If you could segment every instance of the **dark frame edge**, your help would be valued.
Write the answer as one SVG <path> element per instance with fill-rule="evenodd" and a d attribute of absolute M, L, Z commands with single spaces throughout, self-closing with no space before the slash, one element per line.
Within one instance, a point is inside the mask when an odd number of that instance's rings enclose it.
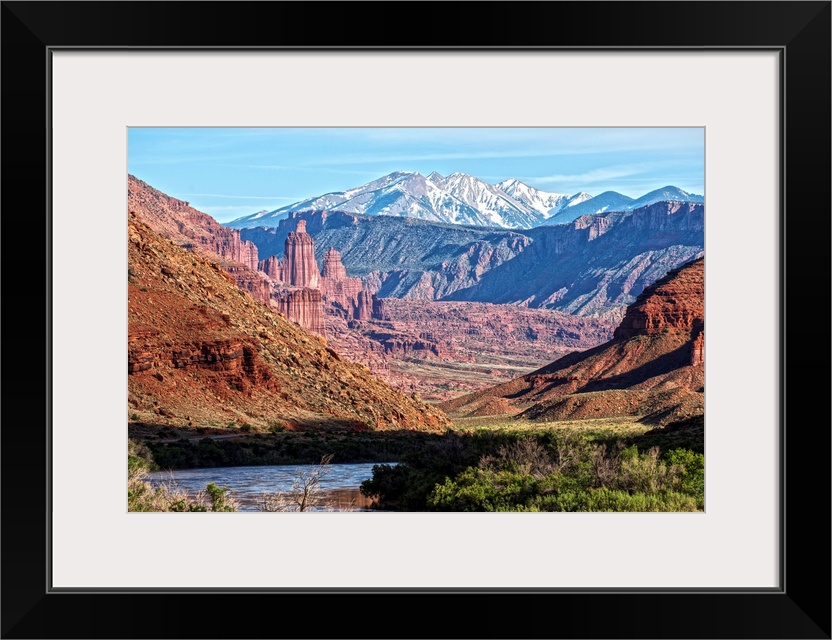
<path fill-rule="evenodd" d="M 827 2 L 795 3 L 816 8 L 811 19 L 799 31 L 781 54 L 781 77 L 785 81 L 780 94 L 781 108 L 781 124 L 789 123 L 790 152 L 786 145 L 785 127 L 781 126 L 780 136 L 782 161 L 780 166 L 781 192 L 781 237 L 779 274 L 781 279 L 782 303 L 780 313 L 780 330 L 782 338 L 779 353 L 784 368 L 780 383 L 782 401 L 780 408 L 782 424 L 794 422 L 792 405 L 786 406 L 786 372 L 789 361 L 785 346 L 790 333 L 794 344 L 794 338 L 800 335 L 797 329 L 787 327 L 785 308 L 788 284 L 800 281 L 798 277 L 789 273 L 799 272 L 801 267 L 810 264 L 808 256 L 802 258 L 794 251 L 789 253 L 790 259 L 796 260 L 800 266 L 786 271 L 786 233 L 787 229 L 786 206 L 795 211 L 804 206 L 804 201 L 786 192 L 786 165 L 805 169 L 801 175 L 794 175 L 789 181 L 790 188 L 796 190 L 812 182 L 826 186 L 825 192 L 829 193 L 829 126 L 827 121 L 825 126 L 807 133 L 801 131 L 797 142 L 793 139 L 799 128 L 794 126 L 802 115 L 807 123 L 818 124 L 817 112 L 829 114 L 829 63 L 828 56 L 830 40 L 828 28 L 831 5 Z M 53 589 L 48 574 L 50 567 L 48 563 L 45 568 L 47 574 L 27 575 L 26 571 L 31 569 L 30 556 L 10 559 L 9 550 L 19 541 L 36 533 L 31 526 L 10 524 L 8 515 L 17 506 L 25 515 L 24 521 L 29 522 L 34 513 L 33 509 L 8 498 L 8 491 L 4 491 L 4 510 L 7 517 L 2 544 L 4 559 L 2 574 L 3 612 L 2 637 L 111 637 L 112 627 L 107 627 L 102 618 L 94 619 L 95 604 L 90 596 L 94 593 L 101 594 L 112 602 L 117 593 L 140 595 L 140 590 L 116 591 L 79 591 L 67 589 Z M 818 557 L 806 558 L 807 551 L 819 548 L 817 543 L 829 545 L 829 525 L 828 520 L 811 536 L 812 544 L 806 544 L 806 539 L 786 538 L 786 504 L 788 496 L 798 494 L 796 487 L 803 479 L 818 480 L 807 469 L 802 474 L 797 462 L 798 456 L 786 449 L 786 428 L 781 431 L 782 456 L 780 485 L 783 492 L 781 498 L 782 506 L 780 528 L 784 551 L 780 560 L 782 590 L 759 590 L 775 597 L 766 599 L 779 602 L 776 606 L 771 603 L 767 609 L 780 615 L 768 632 L 774 635 L 760 635 L 752 633 L 747 637 L 807 637 L 830 638 L 829 605 L 829 587 L 817 589 L 812 585 L 787 580 L 793 568 L 799 568 L 804 579 L 812 563 L 817 562 Z M 51 112 L 48 108 L 49 95 L 48 88 L 51 77 L 51 53 L 48 45 L 36 35 L 40 32 L 35 24 L 29 21 L 25 23 L 7 5 L 18 6 L 28 3 L 3 3 L 3 31 L 4 51 L 7 55 L 3 56 L 4 88 L 23 79 L 25 75 L 31 73 L 34 78 L 42 78 L 44 74 L 42 62 L 46 52 L 46 79 L 43 98 L 40 102 L 45 112 L 31 108 L 36 101 L 30 103 L 24 100 L 19 106 L 7 100 L 4 106 L 3 119 L 7 132 L 11 131 L 8 123 L 15 122 L 15 128 L 24 123 L 35 131 L 46 121 L 51 125 Z M 51 231 L 51 172 L 47 159 L 51 157 L 51 137 L 47 136 L 45 143 L 41 146 L 46 157 L 37 153 L 19 168 L 10 167 L 8 162 L 9 140 L 7 135 L 3 156 L 3 167 L 6 171 L 7 186 L 11 180 L 30 185 L 38 178 L 27 177 L 22 172 L 35 170 L 39 163 L 30 159 L 39 156 L 47 173 L 46 187 L 47 214 L 42 223 L 46 225 L 46 230 Z M 803 92 L 787 93 L 785 79 L 799 76 L 807 71 L 801 57 L 791 54 L 803 51 L 821 63 L 813 70 L 818 78 L 825 79 L 819 86 L 827 88 L 825 94 L 818 99 L 817 93 L 808 115 L 797 105 L 790 103 L 808 90 L 804 79 L 797 83 L 790 82 L 790 86 L 803 85 Z M 759 614 L 760 606 L 755 606 L 746 596 L 751 594 L 727 594 L 719 589 L 716 594 L 692 590 L 702 600 L 724 597 L 733 600 L 732 606 L 723 598 L 725 605 L 713 604 L 710 610 L 715 613 L 721 610 L 725 613 L 732 611 L 748 615 Z M 387 591 L 360 590 L 347 593 L 341 590 L 329 590 L 312 594 L 288 593 L 279 597 L 290 600 L 296 605 L 305 601 L 307 605 L 311 599 L 324 593 L 330 593 L 349 600 L 364 593 L 379 593 L 391 610 L 401 607 Z M 51 335 L 51 280 L 49 276 L 51 268 L 51 234 L 46 232 L 47 244 L 47 257 L 42 266 L 47 289 L 43 335 Z M 7 261 L 9 256 L 15 256 L 15 250 L 10 246 L 9 235 L 20 230 L 32 235 L 41 230 L 39 226 L 34 231 L 30 220 L 24 229 L 20 221 L 10 221 L 6 215 L 3 220 L 6 226 L 6 238 L 3 242 L 4 266 L 10 267 Z M 74 601 L 76 613 L 63 618 L 64 627 L 60 636 L 47 634 L 55 628 L 45 624 L 46 617 L 68 611 L 68 606 L 58 603 L 59 600 Z M 18 68 L 17 73 L 7 74 L 10 43 L 18 44 L 30 52 L 38 48 L 37 63 L 34 57 L 21 56 L 14 61 Z M 8 429 L 3 436 L 6 452 L 4 461 L 8 460 L 10 447 L 37 445 L 32 435 L 10 434 Z M 804 134 L 826 140 L 826 147 L 822 143 L 812 157 L 813 167 L 808 167 L 806 160 L 798 156 L 805 147 Z M 44 302 L 35 300 L 38 296 L 21 290 L 6 279 L 4 287 L 7 299 L 26 300 L 38 305 Z M 203 630 L 183 628 L 166 629 L 164 633 L 170 637 L 172 631 L 179 631 L 185 634 L 179 637 L 215 637 L 206 626 Z M 635 602 L 648 593 L 653 593 L 648 590 L 644 593 L 638 592 L 598 594 L 605 602 L 608 595 Z M 162 595 L 174 593 L 178 596 L 186 596 L 187 590 L 173 592 L 152 590 L 151 592 L 141 592 L 142 597 L 161 603 Z M 827 256 L 829 234 L 817 233 L 812 247 Z M 199 590 L 193 597 L 208 598 L 228 593 L 232 598 L 244 595 L 238 592 L 231 593 L 220 590 Z M 4 338 L 22 322 L 7 315 L 3 330 Z M 433 600 L 438 597 L 436 591 L 405 590 L 401 593 L 419 594 L 419 598 Z M 14 358 L 23 347 L 6 341 L 6 361 Z M 531 594 L 528 599 L 544 607 L 552 606 L 544 594 Z M 663 620 L 652 629 L 660 637 L 675 637 L 660 632 L 670 633 L 671 629 L 664 626 L 668 621 Z M 655 599 L 667 605 L 672 610 L 677 609 L 669 605 L 674 598 L 674 594 L 660 593 Z M 479 591 L 481 602 L 494 600 L 500 592 Z M 44 490 L 51 480 L 48 474 L 51 467 L 51 450 L 46 447 L 47 481 Z M 32 375 L 31 379 L 39 379 L 39 367 L 33 366 L 24 373 Z M 47 502 L 44 530 L 51 526 L 51 511 Z M 9 384 L 8 376 L 3 413 L 8 415 Z M 8 205 L 12 198 L 6 189 L 1 201 L 10 209 Z M 24 390 L 13 383 L 16 392 L 24 393 L 24 397 L 35 397 L 31 389 L 27 389 L 29 396 L 25 395 Z M 787 463 L 790 473 L 796 476 L 787 485 L 785 473 Z M 47 429 L 51 424 L 51 404 L 47 402 Z M 47 351 L 42 361 L 51 367 L 51 352 Z M 828 555 L 821 558 L 820 565 L 829 568 Z M 829 504 L 828 486 L 820 494 L 827 499 L 824 504 Z M 828 231 L 829 223 L 828 219 L 820 222 L 824 231 Z M 828 392 L 828 385 L 816 385 L 820 391 Z M 4 471 L 5 487 L 10 487 L 9 482 Z M 46 388 L 50 392 L 50 381 L 47 375 Z M 43 515 L 42 511 L 33 521 L 38 522 Z M 116 612 L 122 614 L 127 613 L 116 606 Z M 829 444 L 828 434 L 821 444 Z M 531 632 L 529 637 L 544 637 Z M 786 565 L 786 556 L 790 559 L 788 571 Z M 17 148 L 18 142 L 13 140 L 11 144 Z M 638 636 L 638 628 L 630 630 Z M 31 94 L 39 93 L 30 89 L 26 91 Z M 70 595 L 70 598 L 59 598 L 60 595 Z M 572 633 L 578 632 L 578 628 L 573 628 Z M 243 593 L 259 593 L 255 591 L 247 591 Z M 441 593 L 452 593 L 442 589 Z M 681 591 L 678 596 L 684 595 L 685 591 Z M 759 593 L 752 598 L 759 599 Z M 33 194 L 40 190 L 35 188 Z M 471 592 L 454 592 L 458 594 Z M 617 609 L 611 605 L 610 610 Z M 195 636 L 187 635 L 189 631 Z"/>

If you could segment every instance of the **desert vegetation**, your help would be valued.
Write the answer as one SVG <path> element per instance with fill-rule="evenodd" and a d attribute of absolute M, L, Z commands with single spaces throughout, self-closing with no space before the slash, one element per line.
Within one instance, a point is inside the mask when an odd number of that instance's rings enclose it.
<path fill-rule="evenodd" d="M 362 494 L 374 497 L 379 508 L 389 510 L 426 511 L 695 511 L 704 509 L 704 455 L 692 449 L 663 447 L 653 442 L 654 434 L 644 434 L 625 439 L 575 430 L 553 429 L 537 432 L 479 431 L 472 433 L 449 433 L 443 439 L 406 458 L 397 466 L 375 465 L 372 478 L 361 485 Z"/>
<path fill-rule="evenodd" d="M 149 450 L 143 445 L 130 441 L 128 453 L 128 511 L 145 512 L 237 512 L 238 505 L 231 495 L 228 487 L 219 486 L 215 483 L 208 483 L 205 489 L 193 495 L 189 495 L 172 481 L 163 483 L 155 487 L 148 481 L 147 476 L 153 465 L 149 458 Z"/>

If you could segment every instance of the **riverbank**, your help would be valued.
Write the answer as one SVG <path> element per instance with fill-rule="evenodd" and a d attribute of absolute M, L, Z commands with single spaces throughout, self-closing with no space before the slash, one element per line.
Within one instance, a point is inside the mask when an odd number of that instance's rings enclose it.
<path fill-rule="evenodd" d="M 145 480 L 155 488 L 166 484 L 174 486 L 193 500 L 212 482 L 227 489 L 237 511 L 246 512 L 281 511 L 299 510 L 298 501 L 305 498 L 305 511 L 367 511 L 372 509 L 372 499 L 360 492 L 360 484 L 372 477 L 374 464 L 369 463 L 349 464 L 252 466 L 187 469 L 146 473 Z"/>
<path fill-rule="evenodd" d="M 442 434 L 408 431 L 353 432 L 341 429 L 293 431 L 248 432 L 239 429 L 179 428 L 143 423 L 131 423 L 128 427 L 128 438 L 135 446 L 136 455 L 144 460 L 152 470 L 184 469 L 244 466 L 318 464 L 325 455 L 332 455 L 332 463 L 377 463 L 398 462 L 443 438 Z"/>
<path fill-rule="evenodd" d="M 399 462 L 433 449 L 448 439 L 475 440 L 482 453 L 521 436 L 551 432 L 578 432 L 599 444 L 612 445 L 619 441 L 644 451 L 655 445 L 663 450 L 682 447 L 702 454 L 704 447 L 702 418 L 658 429 L 644 425 L 631 418 L 535 423 L 503 417 L 483 417 L 471 419 L 456 418 L 452 428 L 442 434 L 406 430 L 396 431 L 346 431 L 342 429 L 325 429 L 298 431 L 249 432 L 236 428 L 180 428 L 136 422 L 128 424 L 128 439 L 139 446 L 140 455 L 152 470 L 264 465 L 318 464 L 324 455 L 332 455 L 333 463 L 374 463 Z"/>
<path fill-rule="evenodd" d="M 190 469 L 257 466 L 316 465 L 324 459 L 337 464 L 377 464 L 370 478 L 361 483 L 362 495 L 373 498 L 373 506 L 384 510 L 417 511 L 692 511 L 704 509 L 704 421 L 701 416 L 655 429 L 630 418 L 541 423 L 495 418 L 460 419 L 455 427 L 440 435 L 415 431 L 351 432 L 335 429 L 249 433 L 162 427 L 154 431 L 146 425 L 131 430 L 131 465 L 135 460 L 151 469 Z"/>

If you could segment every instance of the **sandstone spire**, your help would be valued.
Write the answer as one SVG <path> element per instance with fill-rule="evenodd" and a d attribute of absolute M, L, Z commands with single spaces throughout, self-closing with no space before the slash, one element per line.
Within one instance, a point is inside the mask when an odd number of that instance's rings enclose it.
<path fill-rule="evenodd" d="M 285 241 L 284 280 L 290 285 L 307 288 L 318 288 L 320 283 L 320 275 L 314 253 L 314 240 L 306 231 L 306 220 L 298 220 L 296 230 L 289 233 Z"/>
<path fill-rule="evenodd" d="M 270 256 L 264 260 L 258 262 L 258 270 L 266 274 L 271 279 L 276 282 L 282 282 L 284 278 L 283 274 L 284 270 L 284 266 L 280 259 L 276 256 Z"/>
<path fill-rule="evenodd" d="M 341 260 L 341 254 L 331 246 L 326 252 L 324 258 L 322 274 L 322 278 L 334 281 L 343 280 L 347 278 L 346 270 Z"/>

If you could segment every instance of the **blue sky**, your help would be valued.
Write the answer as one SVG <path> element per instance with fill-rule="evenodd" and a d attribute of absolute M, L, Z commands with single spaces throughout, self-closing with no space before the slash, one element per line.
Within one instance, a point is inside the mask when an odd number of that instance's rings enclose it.
<path fill-rule="evenodd" d="M 668 184 L 696 194 L 704 194 L 704 128 L 191 128 L 129 128 L 128 172 L 167 194 L 190 202 L 192 206 L 224 222 L 265 209 L 270 210 L 313 196 L 353 188 L 394 171 L 417 171 L 425 175 L 437 170 L 442 175 L 463 171 L 491 183 L 513 177 L 544 191 L 570 194 L 585 190 L 593 196 L 610 189 L 635 198 Z"/>

